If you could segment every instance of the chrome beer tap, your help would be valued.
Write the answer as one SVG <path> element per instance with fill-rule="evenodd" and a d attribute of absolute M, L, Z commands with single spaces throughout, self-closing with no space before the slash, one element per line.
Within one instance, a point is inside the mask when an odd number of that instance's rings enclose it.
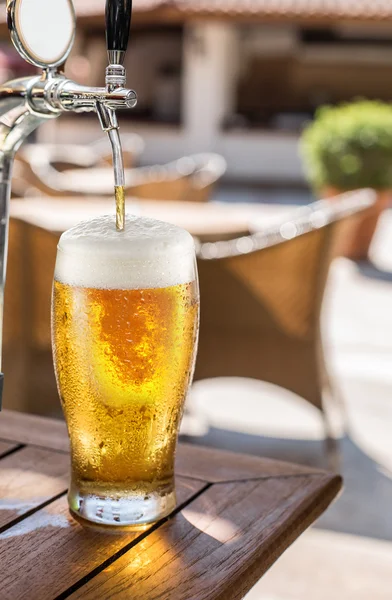
<path fill-rule="evenodd" d="M 125 87 L 125 72 L 123 62 L 128 40 L 132 5 L 131 0 L 107 0 L 106 11 L 106 22 L 109 65 L 106 70 L 106 87 L 90 87 L 81 85 L 66 78 L 62 69 L 73 45 L 75 34 L 75 11 L 71 0 L 7 0 L 7 19 L 11 38 L 18 52 L 26 61 L 42 70 L 41 74 L 7 82 L 0 86 L 0 342 L 3 317 L 3 304 L 6 267 L 8 228 L 12 170 L 15 154 L 23 142 L 41 123 L 58 117 L 65 112 L 79 112 L 96 111 L 103 130 L 108 133 L 112 148 L 116 185 L 124 185 L 121 148 L 116 115 L 116 110 L 135 107 L 137 100 L 135 92 Z M 0 408 L 4 376 L 0 373 Z"/>

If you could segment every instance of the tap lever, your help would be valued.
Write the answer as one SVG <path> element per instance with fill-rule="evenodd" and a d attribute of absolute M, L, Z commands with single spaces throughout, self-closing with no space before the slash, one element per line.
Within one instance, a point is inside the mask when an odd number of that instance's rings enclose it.
<path fill-rule="evenodd" d="M 132 6 L 132 0 L 107 0 L 106 5 L 106 35 L 108 55 L 110 64 L 122 65 L 125 57 L 125 53 L 127 49 L 130 31 Z"/>

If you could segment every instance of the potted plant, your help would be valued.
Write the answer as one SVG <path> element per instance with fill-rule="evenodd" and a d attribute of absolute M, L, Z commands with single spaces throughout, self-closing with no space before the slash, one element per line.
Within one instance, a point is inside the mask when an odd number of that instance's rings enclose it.
<path fill-rule="evenodd" d="M 352 238 L 345 249 L 345 255 L 358 260 L 367 258 L 369 247 L 381 212 L 390 203 L 392 187 L 392 105 L 376 101 L 357 101 L 334 107 L 327 106 L 318 109 L 314 121 L 304 130 L 301 141 L 301 152 L 309 181 L 317 195 L 332 198 L 341 192 L 363 188 L 374 188 L 378 193 L 377 201 L 358 222 Z"/>

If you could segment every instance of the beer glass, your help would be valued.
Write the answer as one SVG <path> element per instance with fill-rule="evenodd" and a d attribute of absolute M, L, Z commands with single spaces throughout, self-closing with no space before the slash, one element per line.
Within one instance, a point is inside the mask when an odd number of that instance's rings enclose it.
<path fill-rule="evenodd" d="M 52 304 L 52 335 L 54 362 L 58 388 L 71 443 L 71 483 L 68 497 L 70 510 L 77 519 L 109 526 L 138 526 L 156 521 L 171 512 L 175 505 L 174 458 L 185 397 L 193 375 L 198 329 L 199 302 L 193 238 L 185 231 L 172 225 L 146 218 L 127 217 L 125 231 L 116 231 L 113 216 L 103 216 L 77 225 L 63 234 L 59 241 L 55 271 Z"/>

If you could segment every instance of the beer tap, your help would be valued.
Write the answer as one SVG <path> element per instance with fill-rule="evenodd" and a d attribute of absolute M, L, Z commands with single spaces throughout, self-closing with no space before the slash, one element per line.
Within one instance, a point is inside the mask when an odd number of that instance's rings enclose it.
<path fill-rule="evenodd" d="M 59 117 L 62 113 L 96 111 L 103 129 L 107 131 L 112 146 L 115 175 L 115 183 L 123 183 L 122 155 L 117 123 L 116 110 L 135 107 L 137 100 L 135 91 L 125 88 L 125 72 L 123 61 L 128 39 L 131 16 L 131 0 L 107 0 L 106 15 L 109 65 L 106 71 L 106 87 L 92 87 L 81 85 L 65 77 L 63 67 L 73 45 L 75 33 L 75 11 L 71 0 L 7 0 L 7 20 L 12 42 L 21 56 L 29 63 L 39 68 L 42 72 L 35 76 L 20 78 L 0 85 L 0 341 L 3 316 L 3 304 L 6 269 L 7 243 L 12 170 L 15 154 L 23 142 L 42 122 Z M 0 373 L 0 408 L 4 376 Z"/>
<path fill-rule="evenodd" d="M 105 13 L 106 19 L 106 33 L 107 49 L 109 64 L 106 69 L 105 83 L 108 93 L 112 93 L 116 90 L 124 88 L 126 83 L 126 71 L 123 65 L 128 44 L 131 20 L 132 0 L 107 0 Z M 112 149 L 114 176 L 114 184 L 116 203 L 116 226 L 119 231 L 123 230 L 125 225 L 125 199 L 124 188 L 125 184 L 123 158 L 117 118 L 115 109 L 107 106 L 103 103 L 97 102 L 97 113 L 100 120 L 102 129 L 107 132 Z"/>

